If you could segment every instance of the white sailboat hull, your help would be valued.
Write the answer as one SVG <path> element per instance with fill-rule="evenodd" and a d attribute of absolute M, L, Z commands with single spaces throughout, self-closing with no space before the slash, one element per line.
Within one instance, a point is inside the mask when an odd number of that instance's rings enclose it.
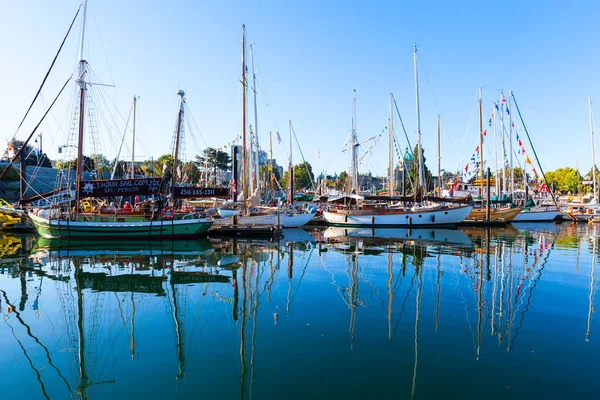
<path fill-rule="evenodd" d="M 469 205 L 460 207 L 433 209 L 428 209 L 385 214 L 373 212 L 374 213 L 347 211 L 349 212 L 337 212 L 325 211 L 323 215 L 326 221 L 331 224 L 341 226 L 373 226 L 390 227 L 433 226 L 442 226 L 455 225 L 461 222 L 471 213 L 473 206 Z"/>
<path fill-rule="evenodd" d="M 555 210 L 531 210 L 529 211 L 523 211 L 518 214 L 511 222 L 548 222 L 552 221 L 557 218 L 561 211 Z"/>
<path fill-rule="evenodd" d="M 217 212 L 222 218 L 227 218 L 232 217 L 238 214 L 239 212 L 239 210 L 235 209 L 218 209 Z"/>

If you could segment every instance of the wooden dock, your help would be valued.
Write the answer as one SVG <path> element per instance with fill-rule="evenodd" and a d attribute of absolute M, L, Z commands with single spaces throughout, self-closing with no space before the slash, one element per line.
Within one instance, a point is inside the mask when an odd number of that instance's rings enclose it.
<path fill-rule="evenodd" d="M 214 238 L 219 238 L 226 237 L 230 238 L 263 239 L 268 239 L 279 238 L 283 233 L 282 229 L 273 225 L 251 225 L 245 226 L 237 225 L 221 225 L 215 226 L 213 225 L 208 232 L 208 236 Z"/>

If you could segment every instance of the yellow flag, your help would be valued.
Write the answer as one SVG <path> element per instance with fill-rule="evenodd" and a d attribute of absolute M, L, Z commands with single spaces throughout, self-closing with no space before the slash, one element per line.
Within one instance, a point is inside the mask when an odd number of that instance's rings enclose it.
<path fill-rule="evenodd" d="M 525 159 L 526 163 L 527 163 L 531 165 L 532 165 L 532 163 L 529 157 L 528 156 L 527 154 L 526 157 L 526 161 Z"/>

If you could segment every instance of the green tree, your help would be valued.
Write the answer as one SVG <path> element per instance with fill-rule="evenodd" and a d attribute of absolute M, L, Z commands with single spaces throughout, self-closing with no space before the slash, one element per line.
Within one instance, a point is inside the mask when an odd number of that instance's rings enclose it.
<path fill-rule="evenodd" d="M 312 187 L 312 182 L 314 182 L 314 174 L 312 170 L 312 166 L 308 162 L 304 162 L 294 166 L 294 184 L 296 188 L 301 189 L 307 189 Z"/>
<path fill-rule="evenodd" d="M 419 179 L 419 165 L 420 165 L 418 153 L 418 145 L 415 145 L 413 152 L 414 158 L 408 174 L 416 189 L 418 187 Z M 426 162 L 425 151 L 423 147 L 421 147 L 421 153 L 423 161 L 423 177 L 426 191 L 429 191 L 433 189 L 433 177 L 431 172 L 427 166 Z M 411 187 L 407 184 L 407 188 Z"/>
<path fill-rule="evenodd" d="M 106 172 L 112 172 L 113 165 L 104 155 L 98 154 L 94 154 L 89 157 L 93 160 L 96 169 L 99 173 Z"/>
<path fill-rule="evenodd" d="M 312 166 L 307 162 L 294 165 L 294 190 L 300 190 L 309 188 L 312 186 L 311 179 L 314 181 L 314 175 L 312 171 Z M 280 183 L 283 188 L 287 188 L 288 184 L 289 175 L 289 171 L 286 170 L 282 178 Z"/>
<path fill-rule="evenodd" d="M 269 169 L 269 165 L 261 165 L 259 168 L 259 177 L 264 186 L 265 185 L 270 188 L 271 185 Z M 273 168 L 273 174 L 275 178 L 278 182 L 281 182 L 281 177 L 277 168 Z M 274 183 L 274 187 L 278 187 L 276 183 Z"/>
<path fill-rule="evenodd" d="M 575 193 L 577 192 L 577 188 L 578 182 L 582 179 L 578 171 L 570 167 L 566 167 L 562 168 L 559 168 L 553 172 L 549 172 L 544 175 L 549 185 L 553 186 L 559 191 L 564 193 L 568 192 Z"/>
<path fill-rule="evenodd" d="M 15 181 L 19 180 L 19 173 L 16 168 L 13 167 L 15 166 L 10 166 L 10 167 L 6 173 L 2 176 L 1 181 L 9 182 L 11 181 Z"/>
<path fill-rule="evenodd" d="M 56 166 L 58 169 L 69 170 L 76 170 L 76 160 L 67 160 L 58 162 Z M 93 159 L 84 155 L 83 158 L 84 164 L 83 162 L 84 171 L 89 172 L 95 171 L 95 164 Z"/>
<path fill-rule="evenodd" d="M 183 164 L 182 169 L 182 178 L 183 182 L 193 184 L 197 184 L 200 179 L 201 173 L 195 162 L 189 161 Z"/>
<path fill-rule="evenodd" d="M 343 170 L 335 180 L 336 184 L 336 189 L 341 190 L 349 191 L 350 182 L 350 178 L 348 172 Z"/>
<path fill-rule="evenodd" d="M 222 176 L 223 172 L 229 171 L 231 168 L 231 158 L 228 153 L 210 147 L 203 150 L 203 154 L 196 156 L 196 166 L 201 170 L 206 170 L 207 174 L 209 169 L 212 171 L 213 180 L 212 184 L 216 185 L 224 182 L 218 182 L 218 176 Z"/>
<path fill-rule="evenodd" d="M 155 176 L 160 176 L 163 178 L 161 186 L 163 190 L 167 188 L 171 179 L 173 174 L 172 174 L 174 158 L 171 154 L 163 154 L 156 160 L 155 171 Z"/>
<path fill-rule="evenodd" d="M 41 153 L 32 146 L 28 144 L 26 145 L 24 150 L 24 154 L 26 158 L 26 165 L 31 166 L 39 166 L 52 168 L 52 162 L 45 153 Z M 11 142 L 15 155 L 23 147 L 24 141 L 13 139 Z M 20 160 L 14 160 L 18 162 Z"/>

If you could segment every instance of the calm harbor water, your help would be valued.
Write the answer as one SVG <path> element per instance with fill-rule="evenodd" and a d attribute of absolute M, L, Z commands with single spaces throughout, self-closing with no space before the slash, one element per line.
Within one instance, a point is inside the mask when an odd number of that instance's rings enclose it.
<path fill-rule="evenodd" d="M 186 241 L 136 244 L 136 248 L 103 243 L 65 243 L 5 235 L 0 263 L 0 395 L 2 399 L 29 399 L 110 398 L 114 399 L 217 398 L 222 399 L 391 398 L 590 398 L 600 394 L 600 335 L 595 293 L 599 290 L 600 227 L 584 225 L 518 224 L 500 229 L 423 230 L 330 228 L 315 231 L 289 230 L 278 242 Z"/>

